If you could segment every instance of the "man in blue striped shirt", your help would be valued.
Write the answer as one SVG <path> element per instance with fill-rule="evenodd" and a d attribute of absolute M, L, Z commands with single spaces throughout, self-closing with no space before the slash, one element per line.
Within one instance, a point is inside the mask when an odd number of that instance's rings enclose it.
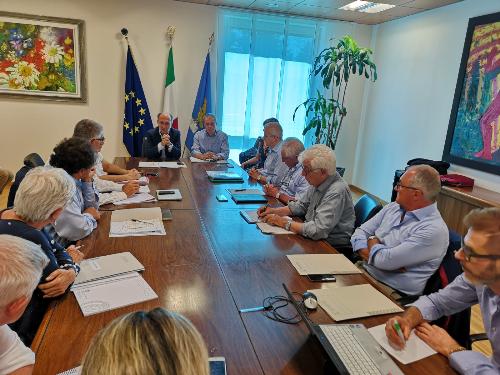
<path fill-rule="evenodd" d="M 203 160 L 227 160 L 229 156 L 228 136 L 223 132 L 216 129 L 216 122 L 215 115 L 211 114 L 206 114 L 203 119 L 204 125 L 204 129 L 198 131 L 194 136 L 193 145 L 191 149 L 191 153 L 193 157 Z"/>

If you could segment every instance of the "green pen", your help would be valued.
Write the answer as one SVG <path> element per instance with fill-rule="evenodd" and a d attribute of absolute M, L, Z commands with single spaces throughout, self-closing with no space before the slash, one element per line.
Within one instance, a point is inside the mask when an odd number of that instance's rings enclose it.
<path fill-rule="evenodd" d="M 405 339 L 400 326 L 398 321 L 396 319 L 394 323 L 394 328 L 400 338 L 403 343 L 403 346 L 405 343 Z"/>

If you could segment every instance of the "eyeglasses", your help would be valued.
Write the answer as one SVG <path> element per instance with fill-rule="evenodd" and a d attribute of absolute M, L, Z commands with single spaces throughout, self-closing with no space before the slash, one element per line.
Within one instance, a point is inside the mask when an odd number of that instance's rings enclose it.
<path fill-rule="evenodd" d="M 100 142 L 103 143 L 105 142 L 105 137 L 102 137 L 98 138 L 94 138 L 91 140 L 95 140 Z"/>
<path fill-rule="evenodd" d="M 483 254 L 479 254 L 474 251 L 471 247 L 467 246 L 464 242 L 464 238 L 462 236 L 461 243 L 461 249 L 464 253 L 464 257 L 467 262 L 470 262 L 472 258 L 482 259 L 493 260 L 495 261 L 500 259 L 500 255 Z"/>
<path fill-rule="evenodd" d="M 313 172 L 317 170 L 319 170 L 322 168 L 311 168 L 303 167 L 303 174 L 304 176 L 308 175 Z"/>
<path fill-rule="evenodd" d="M 421 191 L 421 189 L 409 186 L 404 185 L 399 182 L 398 182 L 395 187 L 394 189 L 396 190 L 400 190 L 402 188 L 410 189 L 412 190 Z"/>

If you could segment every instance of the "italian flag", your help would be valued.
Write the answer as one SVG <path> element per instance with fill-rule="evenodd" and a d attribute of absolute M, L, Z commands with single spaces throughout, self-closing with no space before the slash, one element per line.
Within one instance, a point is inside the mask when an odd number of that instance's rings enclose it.
<path fill-rule="evenodd" d="M 178 130 L 178 120 L 177 109 L 175 103 L 175 91 L 174 93 L 175 85 L 174 60 L 173 59 L 173 49 L 171 45 L 168 53 L 167 72 L 165 82 L 165 86 L 163 106 L 163 112 L 170 113 L 172 116 L 172 127 Z"/>

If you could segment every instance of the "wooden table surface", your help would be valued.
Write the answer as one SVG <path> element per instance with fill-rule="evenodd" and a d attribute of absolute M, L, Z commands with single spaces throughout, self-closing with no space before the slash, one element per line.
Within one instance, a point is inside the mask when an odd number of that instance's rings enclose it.
<path fill-rule="evenodd" d="M 292 291 L 300 292 L 327 286 L 320 283 L 313 283 L 298 274 L 286 258 L 287 254 L 320 253 L 335 253 L 334 249 L 325 242 L 309 240 L 297 235 L 268 236 L 263 234 L 253 225 L 247 224 L 239 215 L 239 209 L 252 209 L 258 205 L 235 205 L 226 189 L 244 186 L 256 186 L 237 165 L 230 169 L 245 176 L 244 184 L 213 184 L 208 181 L 205 170 L 224 170 L 228 167 L 212 164 L 192 164 L 187 160 L 188 169 L 162 169 L 157 180 L 151 179 L 150 185 L 153 196 L 156 188 L 180 188 L 183 196 L 182 202 L 168 202 L 174 219 L 165 223 L 166 236 L 108 238 L 110 212 L 104 212 L 97 230 L 84 240 L 87 258 L 129 250 L 146 267 L 142 275 L 160 297 L 157 299 L 84 318 L 73 294 L 68 294 L 49 310 L 32 346 L 36 353 L 35 374 L 51 375 L 78 366 L 94 334 L 113 319 L 127 312 L 150 309 L 159 306 L 184 314 L 196 325 L 206 341 L 210 356 L 225 356 L 229 375 L 250 374 L 322 374 L 327 357 L 318 342 L 310 336 L 305 324 L 291 325 L 268 320 L 261 312 L 240 314 L 237 309 L 262 305 L 264 297 L 285 294 L 281 284 L 285 283 Z M 406 374 L 455 374 L 443 356 L 435 355 L 410 365 L 399 365 Z M 363 275 L 338 275 L 336 286 L 369 283 Z M 353 320 L 369 327 L 385 322 L 389 315 Z M 309 316 L 317 323 L 334 322 L 319 308 Z M 129 168 L 136 167 L 139 159 L 117 158 L 118 163 Z M 215 199 L 216 194 L 225 194 L 230 201 L 222 203 Z M 129 207 L 111 207 L 117 209 Z"/>

